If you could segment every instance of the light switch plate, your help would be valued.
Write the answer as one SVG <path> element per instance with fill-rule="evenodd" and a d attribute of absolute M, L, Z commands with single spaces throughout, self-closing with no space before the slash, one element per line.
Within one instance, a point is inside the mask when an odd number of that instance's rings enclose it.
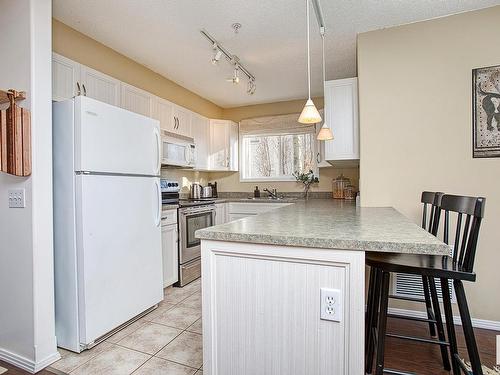
<path fill-rule="evenodd" d="M 343 318 L 343 302 L 342 293 L 340 289 L 320 288 L 320 318 L 323 320 L 327 320 L 332 321 L 341 322 Z"/>
<path fill-rule="evenodd" d="M 25 206 L 25 189 L 13 189 L 8 191 L 8 194 L 9 208 L 24 208 Z"/>

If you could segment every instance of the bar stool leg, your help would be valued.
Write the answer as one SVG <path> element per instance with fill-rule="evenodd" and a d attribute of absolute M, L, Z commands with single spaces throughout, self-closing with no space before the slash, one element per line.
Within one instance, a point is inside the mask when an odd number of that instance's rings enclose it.
<path fill-rule="evenodd" d="M 380 307 L 378 325 L 376 367 L 376 375 L 383 375 L 384 369 L 384 358 L 386 330 L 387 318 L 388 302 L 389 286 L 389 280 L 390 276 L 389 272 L 382 271 L 382 282 L 381 286 Z"/>
<path fill-rule="evenodd" d="M 374 336 L 377 325 L 377 320 L 379 305 L 380 297 L 381 275 L 381 271 L 376 268 L 371 268 L 374 275 L 373 297 L 372 304 L 370 310 L 370 320 L 368 323 L 369 330 L 368 335 L 368 342 L 366 346 L 366 352 L 365 369 L 366 373 L 371 374 L 372 372 L 374 354 L 375 344 Z"/>
<path fill-rule="evenodd" d="M 426 276 L 422 276 L 422 281 L 426 308 L 428 319 L 434 319 L 433 315 L 433 311 L 431 302 L 431 298 L 429 290 L 429 284 L 428 277 Z M 429 331 L 431 336 L 435 337 L 436 335 L 436 331 L 435 326 L 433 322 L 429 322 Z"/>
<path fill-rule="evenodd" d="M 365 316 L 365 353 L 369 352 L 368 351 L 369 336 L 371 331 L 371 328 L 370 324 L 372 320 L 373 301 L 374 297 L 375 275 L 376 271 L 374 268 L 370 268 L 369 286 L 368 290 L 367 309 Z"/>
<path fill-rule="evenodd" d="M 469 311 L 464 288 L 461 280 L 454 280 L 454 284 L 456 296 L 461 318 L 469 359 L 471 363 L 472 371 L 474 375 L 483 375 L 481 363 L 478 351 Z"/>
<path fill-rule="evenodd" d="M 446 341 L 443 324 L 439 303 L 434 277 L 429 277 L 428 280 L 433 306 L 433 309 L 435 317 L 438 334 L 438 339 L 441 341 Z M 448 354 L 448 347 L 445 345 L 440 345 L 442 360 L 444 369 L 449 371 L 451 368 L 449 359 Z"/>
<path fill-rule="evenodd" d="M 452 367 L 454 375 L 461 375 L 461 370 L 456 357 L 458 354 L 458 352 L 455 331 L 452 308 L 451 303 L 450 296 L 450 292 L 448 284 L 448 279 L 444 278 L 440 279 L 441 284 L 445 317 L 447 329 L 448 337 L 448 341 L 450 344 L 450 350 Z"/>

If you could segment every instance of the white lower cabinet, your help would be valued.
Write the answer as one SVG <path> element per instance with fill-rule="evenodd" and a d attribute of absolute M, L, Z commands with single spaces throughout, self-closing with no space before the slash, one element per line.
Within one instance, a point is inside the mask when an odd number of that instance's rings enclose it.
<path fill-rule="evenodd" d="M 226 212 L 227 204 L 225 203 L 217 203 L 215 206 L 216 208 L 215 225 L 223 224 L 227 222 L 227 216 Z"/>
<path fill-rule="evenodd" d="M 228 213 L 227 213 L 229 221 L 240 219 L 246 217 L 255 215 L 266 212 L 286 206 L 293 204 L 294 203 L 259 203 L 261 202 L 256 203 L 234 202 L 229 202 L 227 209 Z"/>
<path fill-rule="evenodd" d="M 163 286 L 167 287 L 172 285 L 178 281 L 178 240 L 177 217 L 177 210 L 168 210 L 167 215 L 163 214 L 161 230 L 162 240 L 163 268 L 163 278 L 164 282 Z M 175 218 L 175 222 L 173 223 L 173 218 Z"/>
<path fill-rule="evenodd" d="M 229 213 L 228 217 L 229 221 L 229 222 L 240 219 L 245 218 L 251 216 L 256 216 L 256 214 L 237 213 Z"/>

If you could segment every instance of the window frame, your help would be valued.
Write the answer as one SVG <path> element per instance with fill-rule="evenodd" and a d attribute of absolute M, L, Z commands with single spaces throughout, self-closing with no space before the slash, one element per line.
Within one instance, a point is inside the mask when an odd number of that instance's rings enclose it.
<path fill-rule="evenodd" d="M 318 159 L 319 149 L 318 141 L 316 140 L 317 130 L 315 125 L 314 131 L 309 133 L 285 132 L 285 131 L 273 133 L 263 132 L 264 133 L 245 134 L 239 133 L 239 181 L 251 183 L 252 182 L 294 182 L 297 180 L 291 175 L 285 178 L 284 176 L 278 177 L 267 177 L 257 178 L 255 177 L 245 178 L 244 173 L 245 169 L 244 164 L 246 159 L 244 155 L 244 137 L 253 137 L 276 136 L 306 134 L 310 134 L 313 138 L 312 142 L 313 146 L 312 150 L 313 156 L 313 163 L 314 167 L 312 169 L 315 175 L 319 175 Z"/>

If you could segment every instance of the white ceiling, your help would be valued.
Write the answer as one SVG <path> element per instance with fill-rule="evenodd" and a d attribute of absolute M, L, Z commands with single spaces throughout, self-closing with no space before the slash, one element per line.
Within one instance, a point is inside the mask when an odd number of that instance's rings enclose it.
<path fill-rule="evenodd" d="M 307 95 L 305 37 L 305 0 L 53 0 L 53 14 L 55 18 L 202 96 L 223 107 L 230 107 L 303 98 Z M 356 34 L 362 32 L 500 4 L 500 0 L 321 0 L 327 31 L 326 48 L 327 80 L 356 76 Z M 203 27 L 231 52 L 239 56 L 242 62 L 256 77 L 257 89 L 253 97 L 246 93 L 246 80 L 237 86 L 224 80 L 232 75 L 232 67 L 224 60 L 217 67 L 211 64 L 212 51 L 210 43 L 198 32 Z M 314 96 L 322 95 L 321 72 L 321 41 L 317 24 L 311 8 L 312 62 L 312 90 Z M 235 35 L 230 25 L 238 21 L 244 27 Z"/>

